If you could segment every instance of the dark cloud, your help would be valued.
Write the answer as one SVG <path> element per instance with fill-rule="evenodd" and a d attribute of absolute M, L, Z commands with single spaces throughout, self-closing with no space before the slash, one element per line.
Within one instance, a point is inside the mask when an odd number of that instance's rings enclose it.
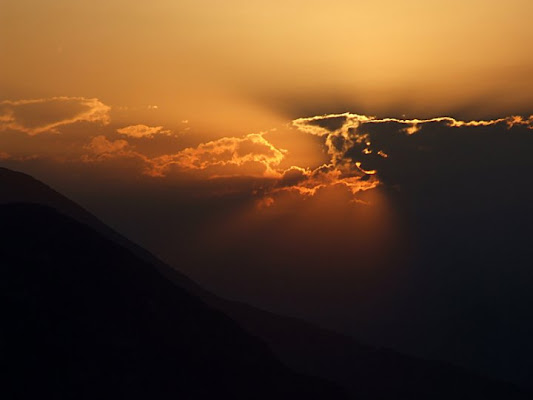
<path fill-rule="evenodd" d="M 293 167 L 285 171 L 279 181 L 279 187 L 293 186 L 298 184 L 305 180 L 307 177 L 305 170 L 298 168 Z"/>
<path fill-rule="evenodd" d="M 533 118 L 510 117 L 484 121 L 462 121 L 449 118 L 436 118 L 428 120 L 374 119 L 354 115 L 348 116 L 344 126 L 328 133 L 316 130 L 316 122 L 309 129 L 310 133 L 325 135 L 330 143 L 341 139 L 343 146 L 332 145 L 329 149 L 339 164 L 360 164 L 363 168 L 375 170 L 380 186 L 401 216 L 414 249 L 414 259 L 403 267 L 402 288 L 394 295 L 395 301 L 387 305 L 378 318 L 377 308 L 369 320 L 353 328 L 360 333 L 368 328 L 365 338 L 428 357 L 442 358 L 492 375 L 526 383 L 531 380 L 530 361 L 533 357 L 530 335 L 533 330 L 533 324 L 525 317 L 533 304 L 533 276 L 532 269 L 533 251 L 530 244 L 533 224 L 533 188 L 530 182 L 533 175 Z"/>

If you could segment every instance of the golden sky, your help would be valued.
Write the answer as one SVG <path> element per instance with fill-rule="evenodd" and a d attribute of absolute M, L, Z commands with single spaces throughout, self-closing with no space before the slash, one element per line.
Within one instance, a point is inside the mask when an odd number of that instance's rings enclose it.
<path fill-rule="evenodd" d="M 149 1 L 104 0 L 88 1 L 52 0 L 1 0 L 2 60 L 0 79 L 0 93 L 3 99 L 41 98 L 59 96 L 80 96 L 99 99 L 107 105 L 135 107 L 158 104 L 158 117 L 146 113 L 137 118 L 157 119 L 160 125 L 171 125 L 188 118 L 208 130 L 249 133 L 258 129 L 267 129 L 286 119 L 324 113 L 349 111 L 376 115 L 391 114 L 425 117 L 464 111 L 467 117 L 524 112 L 533 99 L 533 53 L 529 51 L 533 36 L 533 28 L 529 20 L 533 12 L 533 3 L 528 0 L 428 0 L 379 0 L 370 2 L 310 0 L 258 1 L 157 0 Z"/>
<path fill-rule="evenodd" d="M 209 179 L 242 176 L 277 180 L 274 191 L 289 183 L 306 182 L 296 188 L 301 194 L 312 195 L 317 189 L 340 181 L 352 193 L 377 185 L 376 170 L 363 163 L 363 158 L 389 156 L 382 148 L 375 147 L 359 127 L 370 121 L 386 123 L 395 117 L 401 131 L 409 135 L 437 116 L 456 117 L 437 121 L 447 126 L 482 119 L 502 125 L 514 125 L 513 115 L 523 115 L 522 125 L 530 127 L 533 92 L 533 54 L 528 47 L 533 41 L 532 2 L 527 0 L 374 1 L 370 2 L 310 0 L 262 1 L 165 0 L 143 1 L 0 0 L 1 57 L 0 90 L 0 158 L 21 161 L 47 156 L 62 162 L 102 163 L 127 162 L 132 172 L 155 177 L 166 177 L 172 169 Z M 335 116 L 346 119 L 338 126 L 322 132 L 308 126 L 335 120 Z M 360 145 L 361 159 L 345 155 Z"/>

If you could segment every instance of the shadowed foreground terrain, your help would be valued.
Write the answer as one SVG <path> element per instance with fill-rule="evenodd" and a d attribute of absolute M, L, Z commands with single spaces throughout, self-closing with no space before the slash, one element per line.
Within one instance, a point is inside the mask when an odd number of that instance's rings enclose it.
<path fill-rule="evenodd" d="M 413 358 L 391 351 L 361 345 L 352 338 L 319 328 L 302 321 L 269 313 L 241 303 L 224 300 L 202 289 L 180 273 L 113 231 L 74 203 L 29 176 L 0 168 L 0 205 L 1 309 L 4 320 L 0 328 L 2 366 L 9 371 L 4 389 L 10 397 L 96 398 L 103 397 L 128 398 L 345 398 L 341 392 L 323 381 L 305 377 L 314 375 L 338 384 L 359 399 L 472 399 L 527 399 L 532 397 L 514 386 L 484 378 L 446 364 Z M 239 323 L 242 328 L 223 314 L 209 307 L 217 308 Z M 34 204 L 13 204 L 13 202 L 40 203 L 51 207 Z M 295 372 L 281 364 L 276 357 Z"/>
<path fill-rule="evenodd" d="M 166 280 L 153 267 L 138 259 L 127 250 L 104 238 L 92 230 L 46 207 L 15 204 L 0 206 L 2 277 L 0 284 L 2 300 L 1 357 L 4 371 L 8 371 L 3 388 L 9 398 L 151 398 L 343 398 L 340 393 L 325 383 L 293 373 L 274 358 L 265 345 L 247 334 L 232 321 Z"/>

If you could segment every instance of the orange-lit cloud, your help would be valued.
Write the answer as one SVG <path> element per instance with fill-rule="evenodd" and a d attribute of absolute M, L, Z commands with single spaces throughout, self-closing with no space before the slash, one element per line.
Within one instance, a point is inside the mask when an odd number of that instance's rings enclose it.
<path fill-rule="evenodd" d="M 527 117 L 516 116 L 487 120 L 462 121 L 449 117 L 421 119 L 380 118 L 352 113 L 329 114 L 297 119 L 290 123 L 304 136 L 312 135 L 323 148 L 322 156 L 328 155 L 318 163 L 310 164 L 296 162 L 291 166 L 290 151 L 284 148 L 283 141 L 271 142 L 268 132 L 254 133 L 241 136 L 227 136 L 183 148 L 182 141 L 161 125 L 126 125 L 118 129 L 104 126 L 110 124 L 109 107 L 98 100 L 79 97 L 58 97 L 49 99 L 8 101 L 0 102 L 0 121 L 2 129 L 26 132 L 29 136 L 19 137 L 20 143 L 13 154 L 10 147 L 1 148 L 0 159 L 20 160 L 40 155 L 35 150 L 44 144 L 58 146 L 58 152 L 42 152 L 42 157 L 56 157 L 56 161 L 95 163 L 113 159 L 119 163 L 126 158 L 148 176 L 164 178 L 185 174 L 193 179 L 201 180 L 234 177 L 244 177 L 258 180 L 254 193 L 262 198 L 261 207 L 270 207 L 280 194 L 291 192 L 307 198 L 331 187 L 344 188 L 356 202 L 360 193 L 381 185 L 381 171 L 397 154 L 396 148 L 389 145 L 392 139 L 401 137 L 410 142 L 424 136 L 427 124 L 439 129 L 479 129 L 497 126 L 504 131 L 517 127 L 533 129 L 533 116 Z M 82 129 L 77 135 L 38 135 L 47 132 L 58 132 L 60 127 L 82 121 L 101 124 L 102 128 L 97 133 Z M 288 140 L 293 149 L 299 143 Z M 28 152 L 19 151 L 27 143 Z M 376 136 L 376 129 L 384 133 Z M 148 137 L 148 141 L 134 140 Z M 192 134 L 185 140 L 194 140 Z"/>
<path fill-rule="evenodd" d="M 319 190 L 338 185 L 344 187 L 355 196 L 359 192 L 374 188 L 379 184 L 378 180 L 367 175 L 365 171 L 361 171 L 354 169 L 343 170 L 332 165 L 324 165 L 314 170 L 307 170 L 296 167 L 292 167 L 285 172 L 277 187 L 272 189 L 272 193 L 284 191 L 294 191 L 304 196 L 314 196 Z"/>
<path fill-rule="evenodd" d="M 108 140 L 105 136 L 101 135 L 93 138 L 88 145 L 84 146 L 89 152 L 97 158 L 107 158 L 116 155 L 121 155 L 126 154 L 125 152 L 129 145 L 126 140 L 118 140 L 112 141 Z"/>
<path fill-rule="evenodd" d="M 152 138 L 156 135 L 170 135 L 173 133 L 169 130 L 166 130 L 161 126 L 152 127 L 150 126 L 140 124 L 138 125 L 132 125 L 117 129 L 117 131 L 119 134 L 135 138 Z"/>
<path fill-rule="evenodd" d="M 250 134 L 243 137 L 226 137 L 213 141 L 202 143 L 195 147 L 186 148 L 175 153 L 171 153 L 153 157 L 147 156 L 123 139 L 111 140 L 102 135 L 94 137 L 85 147 L 89 154 L 84 155 L 84 161 L 93 162 L 111 158 L 129 157 L 136 158 L 144 164 L 145 173 L 150 176 L 164 177 L 173 168 L 181 171 L 206 172 L 201 176 L 209 178 L 225 176 L 277 177 L 281 175 L 277 167 L 282 160 L 286 151 L 276 147 L 264 138 L 262 134 Z"/>
<path fill-rule="evenodd" d="M 347 112 L 339 114 L 329 114 L 295 119 L 291 123 L 300 130 L 312 134 L 322 136 L 327 136 L 333 131 L 346 136 L 349 128 L 356 128 L 367 123 L 376 124 L 391 122 L 407 125 L 407 128 L 417 127 L 416 128 L 405 132 L 412 134 L 417 132 L 420 125 L 435 122 L 442 122 L 451 127 L 459 127 L 468 126 L 472 127 L 489 126 L 504 123 L 510 128 L 516 125 L 523 125 L 533 130 L 533 114 L 528 119 L 521 116 L 511 116 L 502 118 L 487 120 L 481 120 L 463 121 L 450 117 L 440 117 L 425 119 L 375 118 L 377 117 L 355 114 Z M 336 129 L 330 129 L 327 124 L 328 121 L 341 121 L 340 127 Z"/>
<path fill-rule="evenodd" d="M 59 127 L 76 123 L 77 122 L 86 122 L 97 123 L 107 125 L 110 121 L 109 113 L 111 108 L 104 104 L 99 100 L 95 98 L 73 97 L 64 97 L 58 97 L 23 100 L 7 100 L 0 102 L 0 131 L 7 130 L 12 130 L 24 132 L 31 136 L 46 133 L 57 133 Z"/>
<path fill-rule="evenodd" d="M 264 138 L 262 134 L 250 134 L 241 138 L 233 137 L 226 137 L 213 141 L 202 143 L 196 147 L 186 148 L 174 154 L 163 155 L 150 160 L 149 174 L 156 176 L 162 176 L 170 168 L 174 166 L 181 169 L 201 171 L 210 170 L 214 176 L 226 176 L 225 170 L 229 167 L 241 168 L 238 174 L 246 176 L 257 175 L 267 177 L 277 177 L 279 173 L 276 168 L 282 160 L 286 151 L 277 148 Z M 260 173 L 255 172 L 251 173 L 245 168 L 251 164 L 261 165 Z"/>
<path fill-rule="evenodd" d="M 342 185 L 349 189 L 353 194 L 373 188 L 379 185 L 379 170 L 365 167 L 365 160 L 387 159 L 390 155 L 381 148 L 373 148 L 371 136 L 364 127 L 370 124 L 375 125 L 393 123 L 401 126 L 392 129 L 409 136 L 420 132 L 424 124 L 439 123 L 451 129 L 465 127 L 477 128 L 500 125 L 505 129 L 510 129 L 516 126 L 521 126 L 533 130 L 533 116 L 526 118 L 515 116 L 490 120 L 461 121 L 450 117 L 440 117 L 428 119 L 418 119 L 378 118 L 370 116 L 348 113 L 330 114 L 297 119 L 291 122 L 299 131 L 322 137 L 328 153 L 331 158 L 330 163 L 314 171 L 302 170 L 300 179 L 296 182 L 283 188 L 283 190 L 295 190 L 304 195 L 313 195 L 320 189 L 334 185 Z"/>
<path fill-rule="evenodd" d="M 379 182 L 374 176 L 375 171 L 364 170 L 359 163 L 352 164 L 346 163 L 342 165 L 333 163 L 323 165 L 314 169 L 296 166 L 285 169 L 278 168 L 288 151 L 278 148 L 271 143 L 261 134 L 250 134 L 242 137 L 226 137 L 213 141 L 202 143 L 195 147 L 186 148 L 175 153 L 152 157 L 147 156 L 124 140 L 110 140 L 103 136 L 94 137 L 85 147 L 90 153 L 84 156 L 85 162 L 96 162 L 116 158 L 135 158 L 142 164 L 145 174 L 155 177 L 164 177 L 170 173 L 189 172 L 198 173 L 202 178 L 245 177 L 266 178 L 262 185 L 261 194 L 272 199 L 275 194 L 288 191 L 297 193 L 303 196 L 314 196 L 319 190 L 336 185 L 344 187 L 353 194 L 376 187 Z M 269 206 L 273 202 L 267 201 L 262 206 Z"/>

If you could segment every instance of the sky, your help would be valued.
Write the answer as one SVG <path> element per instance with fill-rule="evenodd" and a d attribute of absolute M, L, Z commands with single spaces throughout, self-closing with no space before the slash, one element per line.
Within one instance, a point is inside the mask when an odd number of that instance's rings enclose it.
<path fill-rule="evenodd" d="M 531 300 L 528 244 L 533 192 L 528 183 L 533 172 L 533 52 L 532 2 L 528 0 L 418 0 L 369 2 L 310 0 L 261 1 L 167 0 L 140 1 L 0 0 L 0 165 L 30 173 L 75 200 L 118 230 L 218 294 L 282 313 L 299 316 L 375 343 L 426 357 L 444 359 L 504 378 L 528 380 L 533 350 L 528 340 L 532 327 L 521 322 Z M 512 326 L 507 332 L 493 327 Z"/>
<path fill-rule="evenodd" d="M 277 129 L 276 146 L 289 148 L 295 164 L 305 167 L 327 161 L 312 152 L 313 143 L 296 135 L 288 127 L 293 119 L 348 112 L 382 118 L 430 118 L 448 116 L 463 120 L 500 118 L 515 115 L 529 116 L 533 90 L 533 55 L 528 51 L 533 35 L 528 19 L 533 7 L 528 0 L 495 1 L 376 1 L 372 2 L 334 1 L 187 1 L 156 0 L 151 2 L 109 1 L 69 1 L 1 0 L 2 20 L 0 96 L 4 106 L 10 102 L 35 102 L 19 108 L 20 116 L 34 130 L 21 129 L 31 136 L 52 132 L 55 122 L 68 121 L 60 127 L 67 129 L 79 121 L 108 125 L 107 136 L 130 126 L 144 125 L 146 137 L 163 134 L 184 136 L 170 148 L 194 145 L 223 137 L 238 137 Z M 90 139 L 98 135 L 97 126 L 86 125 L 75 128 Z M 58 140 L 44 151 L 66 155 Z M 154 145 L 152 150 L 163 154 L 167 145 Z M 142 132 L 128 136 L 138 140 Z"/>

